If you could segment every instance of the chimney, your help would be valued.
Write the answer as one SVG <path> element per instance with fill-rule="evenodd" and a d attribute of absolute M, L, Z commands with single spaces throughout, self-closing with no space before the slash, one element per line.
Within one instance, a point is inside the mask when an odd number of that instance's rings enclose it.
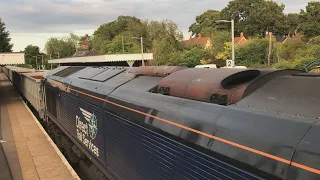
<path fill-rule="evenodd" d="M 88 41 L 86 40 L 82 40 L 81 44 L 81 48 L 84 50 L 88 50 L 89 48 Z"/>
<path fill-rule="evenodd" d="M 242 38 L 244 37 L 244 33 L 242 31 L 240 34 L 241 39 Z"/>
<path fill-rule="evenodd" d="M 266 38 L 269 38 L 269 32 L 266 32 Z"/>

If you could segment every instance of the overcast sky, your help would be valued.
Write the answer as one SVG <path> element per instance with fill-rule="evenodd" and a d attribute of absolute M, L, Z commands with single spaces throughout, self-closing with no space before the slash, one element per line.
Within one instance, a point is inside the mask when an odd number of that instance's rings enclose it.
<path fill-rule="evenodd" d="M 87 33 L 92 34 L 94 30 L 98 28 L 103 23 L 112 21 L 120 15 L 129 15 L 144 19 L 157 20 L 168 19 L 172 20 L 178 24 L 180 29 L 184 34 L 185 38 L 189 38 L 188 28 L 195 20 L 196 16 L 209 9 L 221 10 L 228 4 L 228 0 L 0 0 L 0 16 L 7 26 L 7 30 L 11 32 L 12 43 L 14 44 L 13 51 L 19 51 L 29 44 L 38 45 L 42 50 L 46 40 L 50 37 L 62 37 L 67 35 L 71 32 L 81 35 Z M 298 12 L 306 6 L 308 0 L 279 0 L 276 2 L 284 3 L 286 6 L 285 12 Z"/>

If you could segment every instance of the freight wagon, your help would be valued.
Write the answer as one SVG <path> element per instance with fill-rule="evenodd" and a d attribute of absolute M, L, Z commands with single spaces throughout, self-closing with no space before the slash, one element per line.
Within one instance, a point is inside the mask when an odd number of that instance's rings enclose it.
<path fill-rule="evenodd" d="M 295 70 L 221 69 L 212 69 L 173 67 L 139 67 L 135 68 L 119 67 L 107 67 L 61 66 L 43 75 L 41 85 L 42 103 L 46 128 L 49 134 L 71 163 L 79 164 L 88 179 L 232 179 L 288 179 L 293 180 L 320 179 L 320 143 L 318 139 L 320 132 L 319 120 L 320 76 Z M 25 88 L 29 88 L 22 84 L 14 86 L 26 97 Z M 33 73 L 11 69 L 22 76 Z"/>

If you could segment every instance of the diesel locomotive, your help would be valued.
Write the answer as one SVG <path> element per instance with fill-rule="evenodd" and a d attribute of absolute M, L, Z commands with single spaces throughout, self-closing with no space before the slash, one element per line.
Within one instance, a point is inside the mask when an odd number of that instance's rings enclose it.
<path fill-rule="evenodd" d="M 74 66 L 61 66 L 53 70 L 45 72 L 41 78 L 39 92 L 41 108 L 37 109 L 48 133 L 67 158 L 70 163 L 78 164 L 88 179 L 152 180 L 171 179 L 188 179 L 255 180 L 262 179 L 315 180 L 320 179 L 320 75 L 296 70 L 256 69 L 216 69 L 151 66 L 142 67 Z M 8 75 L 12 70 L 15 78 L 10 79 L 19 92 L 23 92 L 26 86 L 18 77 L 25 72 L 4 67 L 3 71 Z"/>

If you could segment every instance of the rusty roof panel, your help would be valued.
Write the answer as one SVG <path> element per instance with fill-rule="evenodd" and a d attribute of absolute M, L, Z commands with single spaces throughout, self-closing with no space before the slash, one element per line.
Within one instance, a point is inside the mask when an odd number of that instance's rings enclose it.
<path fill-rule="evenodd" d="M 128 68 L 128 72 L 131 73 L 139 74 L 145 76 L 149 76 L 164 77 L 170 75 L 170 74 L 178 71 L 184 69 L 186 69 L 186 67 L 172 66 L 141 66 L 137 68 Z"/>
<path fill-rule="evenodd" d="M 164 94 L 184 98 L 197 100 L 206 102 L 210 102 L 220 104 L 232 104 L 237 102 L 243 98 L 244 96 L 249 94 L 268 81 L 273 77 L 278 75 L 282 75 L 296 73 L 299 71 L 295 71 L 275 70 L 276 69 L 268 70 L 261 70 L 239 69 L 186 69 L 174 73 L 166 77 L 160 81 L 158 88 L 158 92 Z M 258 83 L 252 83 L 257 80 L 261 81 Z M 265 78 L 261 78 L 265 76 Z M 251 87 L 248 89 L 246 88 Z"/>

